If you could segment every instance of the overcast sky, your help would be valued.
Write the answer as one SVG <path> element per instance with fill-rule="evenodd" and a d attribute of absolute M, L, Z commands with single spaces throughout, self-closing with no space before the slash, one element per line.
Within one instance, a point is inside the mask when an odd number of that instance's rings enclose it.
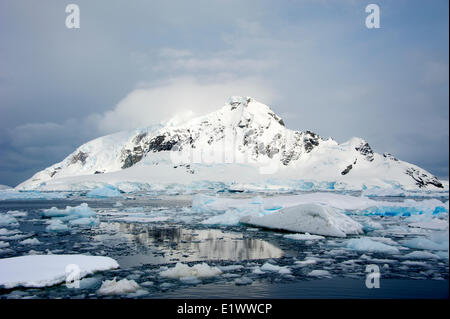
<path fill-rule="evenodd" d="M 288 128 L 313 131 L 325 138 L 330 136 L 342 143 L 354 136 L 363 137 L 378 152 L 389 152 L 401 159 L 419 165 L 439 177 L 448 178 L 449 156 L 449 85 L 448 0 L 421 1 L 407 0 L 376 1 L 312 0 L 284 1 L 262 0 L 122 1 L 78 0 L 64 1 L 0 0 L 0 183 L 14 186 L 45 167 L 61 160 L 81 144 L 93 138 L 116 131 L 149 125 L 180 115 L 199 115 L 222 106 L 231 95 L 251 96 L 268 105 L 283 118 Z M 381 29 L 367 29 L 365 6 L 376 2 L 381 8 Z M 67 29 L 65 8 L 71 2 L 80 6 L 80 29 Z"/>

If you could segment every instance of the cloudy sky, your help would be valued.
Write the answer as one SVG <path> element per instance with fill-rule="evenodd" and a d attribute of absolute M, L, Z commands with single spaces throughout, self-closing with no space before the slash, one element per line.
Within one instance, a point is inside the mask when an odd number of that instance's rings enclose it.
<path fill-rule="evenodd" d="M 271 106 L 283 118 L 288 128 L 299 130 L 312 130 L 325 138 L 331 136 L 341 143 L 354 136 L 364 137 L 377 152 L 389 152 L 399 158 L 419 165 L 440 177 L 448 178 L 449 154 L 449 83 L 448 0 L 421 1 L 407 0 L 376 1 L 350 0 L 263 0 L 121 1 L 81 0 L 61 1 L 1 0 L 0 5 L 0 183 L 14 186 L 45 167 L 61 160 L 81 144 L 93 138 L 116 131 L 149 125 L 180 115 L 198 115 L 217 109 L 232 95 L 251 96 Z M 381 29 L 367 29 L 365 6 L 373 2 L 381 8 Z M 71 2 L 80 6 L 80 29 L 67 29 L 65 8 Z"/>

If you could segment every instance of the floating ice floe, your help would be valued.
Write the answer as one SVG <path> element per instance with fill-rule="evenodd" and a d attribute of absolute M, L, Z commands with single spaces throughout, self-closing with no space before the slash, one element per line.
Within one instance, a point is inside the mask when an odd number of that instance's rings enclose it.
<path fill-rule="evenodd" d="M 66 281 L 67 276 L 66 269 L 67 265 L 74 265 L 78 266 L 80 278 L 98 271 L 102 271 L 119 268 L 118 264 L 113 258 L 98 256 L 74 255 L 30 255 L 24 256 L 0 259 L 0 286 L 8 289 L 20 286 L 23 287 L 42 287 L 55 285 Z"/>
<path fill-rule="evenodd" d="M 160 276 L 170 278 L 183 279 L 181 278 L 190 277 L 203 278 L 214 277 L 223 273 L 219 268 L 214 266 L 210 266 L 205 263 L 197 264 L 191 267 L 189 265 L 181 263 L 177 263 L 174 267 L 160 272 Z"/>
<path fill-rule="evenodd" d="M 122 197 L 122 195 L 120 191 L 116 188 L 112 186 L 108 185 L 100 187 L 94 189 L 90 191 L 86 194 L 86 197 L 91 198 L 103 198 L 118 197 Z"/>
<path fill-rule="evenodd" d="M 409 259 L 439 259 L 441 258 L 437 255 L 429 252 L 423 251 L 416 251 L 412 252 L 402 256 L 402 258 Z"/>
<path fill-rule="evenodd" d="M 54 220 L 50 220 L 47 227 L 46 226 L 46 231 L 53 232 L 64 232 L 69 231 L 69 227 L 60 220 L 58 219 L 52 219 Z"/>
<path fill-rule="evenodd" d="M 399 253 L 399 249 L 396 247 L 377 241 L 375 241 L 367 237 L 363 237 L 361 238 L 357 238 L 348 240 L 346 244 L 347 248 L 358 251 L 378 252 L 385 253 L 390 253 L 394 254 Z"/>
<path fill-rule="evenodd" d="M 0 248 L 6 248 L 10 246 L 10 244 L 8 242 L 0 241 Z"/>
<path fill-rule="evenodd" d="M 67 231 L 69 228 L 69 226 L 85 226 L 85 227 L 98 225 L 99 221 L 96 217 L 96 213 L 89 207 L 87 203 L 83 203 L 78 206 L 74 207 L 68 206 L 64 209 L 59 209 L 55 207 L 49 209 L 45 209 L 41 212 L 43 217 L 50 217 L 51 219 L 46 229 L 48 231 L 54 231 L 58 232 L 63 231 Z"/>
<path fill-rule="evenodd" d="M 326 270 L 314 270 L 310 272 L 309 271 L 308 276 L 317 277 L 328 277 L 328 278 L 332 277 L 330 273 Z"/>
<path fill-rule="evenodd" d="M 26 239 L 20 242 L 21 245 L 37 245 L 42 243 L 36 238 L 29 238 L 27 239 Z"/>
<path fill-rule="evenodd" d="M 436 218 L 432 218 L 432 219 L 428 221 L 414 222 L 409 224 L 410 227 L 416 227 L 425 229 L 436 230 L 445 230 L 449 228 L 449 224 L 448 220 L 444 220 Z"/>
<path fill-rule="evenodd" d="M 306 234 L 288 234 L 283 236 L 283 237 L 296 240 L 318 240 L 325 239 L 325 237 L 323 236 L 316 235 L 312 235 L 308 233 L 304 233 Z"/>
<path fill-rule="evenodd" d="M 0 214 L 0 226 L 18 226 L 18 222 L 16 218 L 7 214 Z"/>
<path fill-rule="evenodd" d="M 431 235 L 427 238 L 423 237 L 418 237 L 406 240 L 402 242 L 403 246 L 414 249 L 432 250 L 443 251 L 449 251 L 449 235 L 448 231 L 441 233 L 436 233 Z"/>
<path fill-rule="evenodd" d="M 316 204 L 303 204 L 280 210 L 279 212 L 264 216 L 248 216 L 241 218 L 240 222 L 246 224 L 272 229 L 285 230 L 295 232 L 301 232 L 327 236 L 344 237 L 350 234 L 358 234 L 362 233 L 362 226 L 351 218 L 331 208 Z"/>
<path fill-rule="evenodd" d="M 291 272 L 291 271 L 288 267 L 284 266 L 280 266 L 272 264 L 268 262 L 267 262 L 261 266 L 260 269 L 261 271 L 268 272 L 276 272 L 280 274 L 290 274 Z"/>
<path fill-rule="evenodd" d="M 133 280 L 123 279 L 117 282 L 115 277 L 113 280 L 105 280 L 100 287 L 97 292 L 100 295 L 121 295 L 126 294 L 133 293 L 137 292 L 140 288 L 140 286 Z"/>

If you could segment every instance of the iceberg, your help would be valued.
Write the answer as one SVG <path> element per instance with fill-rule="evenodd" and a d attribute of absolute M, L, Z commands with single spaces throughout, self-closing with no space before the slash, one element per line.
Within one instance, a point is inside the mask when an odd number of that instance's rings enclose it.
<path fill-rule="evenodd" d="M 356 235 L 362 233 L 362 225 L 345 215 L 337 211 L 332 208 L 316 204 L 303 204 L 283 209 L 278 212 L 264 216 L 249 216 L 241 218 L 240 222 L 249 225 L 279 230 L 283 230 L 301 233 L 307 233 L 326 236 L 345 237 L 351 234 Z"/>
<path fill-rule="evenodd" d="M 95 272 L 119 268 L 118 263 L 112 258 L 100 256 L 72 255 L 31 255 L 0 259 L 0 287 L 8 289 L 16 287 L 41 287 L 52 286 L 66 281 L 67 274 L 66 267 L 72 264 L 78 266 L 80 271 L 80 278 L 84 277 Z"/>
<path fill-rule="evenodd" d="M 91 198 L 103 198 L 118 197 L 122 197 L 122 195 L 120 191 L 116 188 L 112 186 L 108 185 L 105 186 L 96 188 L 90 191 L 86 194 L 86 197 Z"/>

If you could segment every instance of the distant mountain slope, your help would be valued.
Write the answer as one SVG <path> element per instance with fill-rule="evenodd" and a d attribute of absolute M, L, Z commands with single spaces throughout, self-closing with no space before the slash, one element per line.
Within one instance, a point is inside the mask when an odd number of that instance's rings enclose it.
<path fill-rule="evenodd" d="M 293 181 L 297 180 L 336 184 L 341 188 L 358 189 L 395 186 L 407 189 L 442 189 L 443 185 L 435 176 L 417 166 L 397 159 L 386 153 L 381 155 L 374 152 L 366 141 L 357 137 L 341 144 L 330 138 L 325 140 L 311 131 L 294 131 L 286 128 L 282 119 L 267 106 L 248 97 L 232 97 L 223 107 L 216 111 L 176 126 L 168 124 L 127 132 L 122 132 L 98 138 L 81 146 L 61 162 L 48 167 L 16 187 L 20 189 L 66 189 L 89 187 L 101 183 L 113 184 L 122 183 L 144 183 L 148 184 L 187 183 L 203 181 L 220 182 L 231 184 L 262 183 L 267 185 L 272 180 Z"/>

